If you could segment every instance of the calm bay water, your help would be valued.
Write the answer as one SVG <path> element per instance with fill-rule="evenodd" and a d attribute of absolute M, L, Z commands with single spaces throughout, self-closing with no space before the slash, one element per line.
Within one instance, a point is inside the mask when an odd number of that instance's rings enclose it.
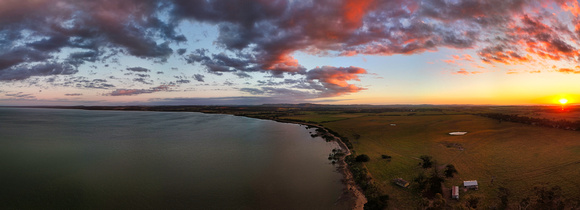
<path fill-rule="evenodd" d="M 335 203 L 342 191 L 341 176 L 326 158 L 331 150 L 339 146 L 333 142 L 326 142 L 320 138 L 311 138 L 309 132 L 302 126 L 235 116 L 180 112 L 138 112 L 0 108 L 0 208 L 121 209 L 337 209 Z"/>

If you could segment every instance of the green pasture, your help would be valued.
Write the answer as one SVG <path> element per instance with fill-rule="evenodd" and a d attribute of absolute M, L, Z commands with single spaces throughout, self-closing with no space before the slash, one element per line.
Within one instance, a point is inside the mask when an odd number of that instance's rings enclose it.
<path fill-rule="evenodd" d="M 301 120 L 319 122 L 330 121 L 322 125 L 350 139 L 357 154 L 367 154 L 372 158 L 366 165 L 375 180 L 383 191 L 390 196 L 391 207 L 406 209 L 416 206 L 420 199 L 409 189 L 401 188 L 391 183 L 394 178 L 401 178 L 410 181 L 420 172 L 425 170 L 418 166 L 420 155 L 431 155 L 440 167 L 452 163 L 460 173 L 453 178 L 447 179 L 444 184 L 447 188 L 456 185 L 461 186 L 464 180 L 477 180 L 479 184 L 479 191 L 461 191 L 461 198 L 468 194 L 476 194 L 482 198 L 482 206 L 494 206 L 499 202 L 498 187 L 502 186 L 508 188 L 511 192 L 510 202 L 515 204 L 530 193 L 534 185 L 542 183 L 560 186 L 567 197 L 580 198 L 580 136 L 580 132 L 533 126 L 499 121 L 479 116 L 456 113 L 450 114 L 433 113 L 409 115 L 409 113 L 399 113 L 399 117 L 392 113 L 370 114 L 317 114 L 311 113 L 299 116 Z M 465 136 L 451 136 L 447 134 L 454 131 L 468 131 Z M 382 154 L 392 156 L 391 161 L 381 158 Z M 449 201 L 452 206 L 457 201 Z"/>

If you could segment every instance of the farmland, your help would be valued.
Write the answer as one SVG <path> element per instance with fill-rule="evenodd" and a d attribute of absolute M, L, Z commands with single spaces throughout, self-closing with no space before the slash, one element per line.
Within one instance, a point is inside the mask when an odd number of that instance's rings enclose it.
<path fill-rule="evenodd" d="M 310 113 L 286 118 L 317 122 L 351 140 L 356 154 L 366 154 L 372 158 L 370 162 L 365 163 L 375 182 L 383 192 L 390 195 L 390 207 L 407 208 L 416 206 L 423 200 L 411 189 L 401 188 L 393 184 L 392 180 L 399 177 L 411 181 L 420 173 L 425 170 L 418 166 L 420 155 L 431 155 L 439 168 L 447 164 L 453 164 L 459 172 L 455 177 L 447 179 L 443 185 L 449 188 L 454 185 L 462 185 L 463 180 L 479 180 L 479 191 L 461 191 L 461 198 L 470 193 L 481 198 L 480 205 L 492 207 L 499 203 L 498 188 L 503 186 L 511 191 L 510 205 L 515 208 L 522 199 L 531 195 L 531 189 L 538 184 L 557 185 L 561 187 L 564 195 L 569 198 L 580 198 L 580 151 L 580 132 L 501 121 L 474 115 L 479 112 L 498 111 L 485 109 L 475 111 L 418 111 L 377 113 L 362 115 L 349 114 L 350 118 L 342 113 Z M 453 131 L 468 131 L 466 136 L 451 136 L 447 134 Z M 518 109 L 503 107 L 501 113 L 511 113 Z M 449 201 L 449 205 L 460 205 L 463 200 Z M 381 155 L 393 156 L 390 160 L 381 159 Z"/>

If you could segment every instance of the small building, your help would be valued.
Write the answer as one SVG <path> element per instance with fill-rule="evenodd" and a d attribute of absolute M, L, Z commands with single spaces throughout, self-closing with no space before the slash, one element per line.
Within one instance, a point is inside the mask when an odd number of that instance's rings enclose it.
<path fill-rule="evenodd" d="M 406 182 L 408 181 L 401 179 L 403 178 L 396 178 L 398 179 L 394 179 L 393 182 L 398 185 L 402 187 L 407 188 L 409 186 L 409 182 Z"/>
<path fill-rule="evenodd" d="M 468 132 L 450 132 L 449 135 L 455 136 L 459 136 L 464 135 Z"/>
<path fill-rule="evenodd" d="M 459 186 L 453 186 L 452 189 L 452 198 L 455 199 L 459 199 Z"/>
<path fill-rule="evenodd" d="M 472 180 L 468 181 L 464 181 L 464 187 L 468 189 L 473 189 L 478 190 L 478 182 L 475 180 Z"/>

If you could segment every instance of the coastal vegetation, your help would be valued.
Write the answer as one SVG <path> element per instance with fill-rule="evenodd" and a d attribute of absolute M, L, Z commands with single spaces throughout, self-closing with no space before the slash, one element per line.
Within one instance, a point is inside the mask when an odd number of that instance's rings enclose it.
<path fill-rule="evenodd" d="M 117 107 L 118 110 L 185 111 L 229 114 L 323 127 L 331 134 L 340 138 L 351 151 L 351 155 L 344 157 L 353 178 L 367 197 L 367 208 L 413 209 L 418 207 L 431 208 L 438 207 L 464 209 L 470 208 L 513 209 L 525 208 L 532 209 L 545 208 L 578 207 L 580 192 L 578 179 L 580 172 L 580 133 L 575 125 L 580 125 L 580 108 L 571 106 L 564 110 L 554 106 L 428 106 L 339 106 L 307 104 L 293 105 L 233 106 L 133 107 Z M 461 191 L 459 200 L 450 199 L 448 190 L 453 186 L 461 186 L 465 180 L 479 180 L 479 190 Z M 396 178 L 412 181 L 410 188 L 402 188 L 391 181 Z M 370 157 L 368 162 L 355 161 L 362 153 Z M 447 133 L 465 130 L 466 136 L 452 136 Z M 81 107 L 85 109 L 99 109 L 94 107 Z M 442 178 L 440 187 L 435 183 Z"/>

